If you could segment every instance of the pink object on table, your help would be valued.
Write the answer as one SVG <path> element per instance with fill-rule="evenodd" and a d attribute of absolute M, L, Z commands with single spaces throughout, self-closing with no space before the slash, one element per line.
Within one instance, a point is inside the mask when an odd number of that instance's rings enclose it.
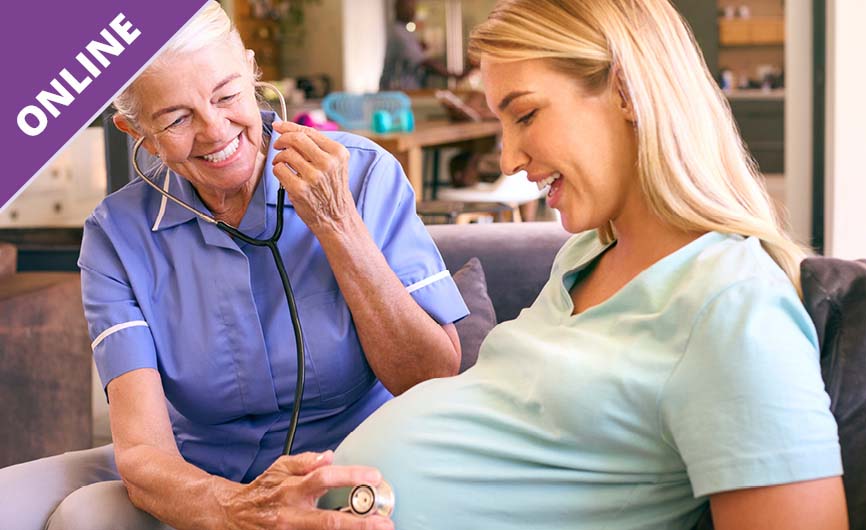
<path fill-rule="evenodd" d="M 296 115 L 292 120 L 292 121 L 301 125 L 314 128 L 318 130 L 327 131 L 332 131 L 339 130 L 339 126 L 335 123 L 328 120 L 322 110 L 314 110 L 312 111 L 302 112 Z"/>

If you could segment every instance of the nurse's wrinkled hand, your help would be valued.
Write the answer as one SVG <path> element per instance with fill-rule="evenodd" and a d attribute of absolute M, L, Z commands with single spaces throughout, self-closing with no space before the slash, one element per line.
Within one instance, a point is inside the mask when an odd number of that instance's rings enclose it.
<path fill-rule="evenodd" d="M 355 203 L 348 186 L 349 152 L 344 146 L 314 129 L 289 122 L 276 122 L 273 129 L 280 134 L 273 147 L 279 151 L 273 159 L 274 173 L 286 190 L 287 195 L 301 219 L 315 232 L 319 229 L 336 229 L 340 227 L 340 223 L 356 212 Z"/>
<path fill-rule="evenodd" d="M 394 530 L 392 520 L 381 516 L 361 517 L 337 511 L 317 509 L 316 504 L 318 499 L 331 489 L 362 484 L 378 485 L 382 479 L 381 475 L 376 469 L 360 466 L 333 466 L 333 451 L 322 453 L 305 453 L 298 455 L 281 457 L 253 482 L 240 487 L 234 494 L 220 500 L 225 516 L 226 527 L 235 530 L 266 528 L 272 529 L 315 530 Z"/>

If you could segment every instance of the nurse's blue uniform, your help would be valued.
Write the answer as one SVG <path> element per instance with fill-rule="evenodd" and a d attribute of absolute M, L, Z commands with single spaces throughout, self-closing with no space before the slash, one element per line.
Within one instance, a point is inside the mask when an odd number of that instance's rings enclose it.
<path fill-rule="evenodd" d="M 258 477 L 281 453 L 293 406 L 297 367 L 295 339 L 286 300 L 270 250 L 242 243 L 165 198 L 138 179 L 104 200 L 86 222 L 80 258 L 83 297 L 96 363 L 103 386 L 131 369 L 152 368 L 160 371 L 174 434 L 183 458 L 204 470 L 243 483 Z M 253 237 L 266 238 L 273 232 L 276 215 L 283 215 L 285 226 L 279 245 L 294 291 L 304 335 L 306 382 L 294 453 L 332 449 L 365 418 L 391 397 L 366 362 L 349 310 L 319 242 L 288 202 L 281 213 L 276 211 L 278 181 L 271 170 L 277 133 L 272 133 L 263 175 L 239 228 Z M 365 225 L 390 266 L 416 302 L 440 324 L 455 322 L 469 312 L 427 231 L 416 214 L 414 193 L 397 161 L 371 141 L 349 134 L 330 132 L 329 136 L 349 149 L 349 186 Z M 163 169 L 155 180 L 169 192 L 204 212 L 209 212 L 187 180 Z M 272 132 L 273 113 L 262 113 L 265 128 Z"/>

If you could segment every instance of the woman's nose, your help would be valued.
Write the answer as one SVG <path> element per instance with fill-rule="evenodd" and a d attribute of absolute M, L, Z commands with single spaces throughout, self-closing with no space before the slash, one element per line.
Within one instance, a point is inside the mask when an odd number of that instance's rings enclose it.
<path fill-rule="evenodd" d="M 503 174 L 508 175 L 514 174 L 526 168 L 529 162 L 529 158 L 525 152 L 518 146 L 516 142 L 511 139 L 505 134 L 503 134 L 502 147 L 502 151 L 500 161 L 500 168 Z"/>
<path fill-rule="evenodd" d="M 206 113 L 201 114 L 200 123 L 198 134 L 201 141 L 212 142 L 218 142 L 227 140 L 226 136 L 228 133 L 228 125 L 229 121 L 218 109 L 214 109 Z"/>

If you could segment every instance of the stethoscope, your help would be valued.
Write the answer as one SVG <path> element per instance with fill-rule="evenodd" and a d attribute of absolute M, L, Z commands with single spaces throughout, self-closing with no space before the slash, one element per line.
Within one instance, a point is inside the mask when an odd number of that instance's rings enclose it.
<path fill-rule="evenodd" d="M 142 172 L 138 164 L 137 156 L 145 137 L 141 136 L 135 143 L 132 154 L 132 164 L 135 171 L 141 179 L 165 197 L 209 223 L 213 224 L 231 236 L 254 246 L 266 247 L 270 250 L 279 273 L 288 305 L 295 334 L 297 355 L 297 375 L 295 396 L 290 423 L 283 450 L 284 455 L 290 455 L 298 424 L 305 379 L 305 356 L 302 331 L 291 285 L 281 256 L 277 244 L 283 230 L 283 209 L 285 201 L 285 189 L 280 185 L 277 196 L 276 228 L 269 239 L 257 239 L 244 234 L 235 227 L 202 212 L 172 195 L 150 179 Z M 256 86 L 272 89 L 278 96 L 283 120 L 287 122 L 287 111 L 284 97 L 276 87 L 268 83 L 258 82 Z M 166 169 L 166 179 L 170 178 L 170 170 Z"/>
<path fill-rule="evenodd" d="M 266 247 L 270 250 L 279 273 L 288 305 L 295 334 L 298 365 L 295 396 L 290 423 L 283 450 L 284 455 L 290 455 L 298 425 L 305 379 L 305 355 L 301 325 L 298 316 L 292 288 L 283 261 L 276 244 L 281 235 L 283 227 L 283 209 L 285 201 L 285 189 L 281 184 L 277 193 L 276 224 L 273 234 L 267 239 L 257 239 L 244 234 L 235 227 L 202 212 L 172 195 L 150 179 L 142 172 L 138 164 L 137 155 L 145 138 L 143 136 L 135 142 L 132 154 L 132 164 L 135 171 L 140 178 L 163 196 L 189 211 L 198 217 L 216 226 L 231 236 L 254 246 Z M 346 507 L 339 510 L 363 517 L 376 514 L 388 517 L 394 511 L 394 492 L 387 482 L 383 481 L 376 487 L 365 484 L 357 485 L 348 493 Z M 288 121 L 286 104 L 283 96 L 277 88 L 269 83 L 257 82 L 256 86 L 272 89 L 279 97 L 281 114 L 284 121 Z M 166 180 L 170 175 L 170 170 L 166 169 Z"/>

